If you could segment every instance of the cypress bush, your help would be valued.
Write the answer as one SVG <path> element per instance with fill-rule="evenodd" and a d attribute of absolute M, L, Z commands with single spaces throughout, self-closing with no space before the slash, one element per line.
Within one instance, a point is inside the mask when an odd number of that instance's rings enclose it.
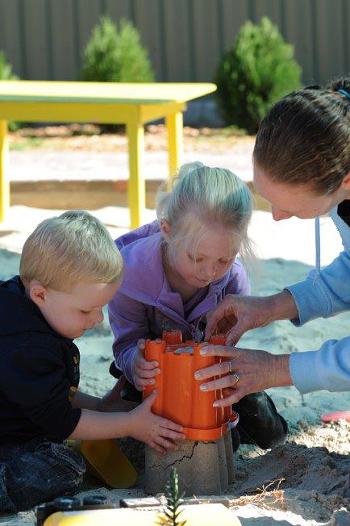
<path fill-rule="evenodd" d="M 147 50 L 142 46 L 139 33 L 135 27 L 129 22 L 125 20 L 121 20 L 119 32 L 113 21 L 109 17 L 103 16 L 95 27 L 84 51 L 82 71 L 82 78 L 87 81 L 106 82 L 150 82 L 154 81 L 154 73 L 149 59 Z"/>
<path fill-rule="evenodd" d="M 11 64 L 7 62 L 5 55 L 1 50 L 0 52 L 0 80 L 16 80 L 17 78 L 15 74 L 13 73 Z"/>
<path fill-rule="evenodd" d="M 259 24 L 255 25 L 249 21 L 244 24 L 238 33 L 234 46 L 225 53 L 218 67 L 215 80 L 218 86 L 217 96 L 220 108 L 227 125 L 233 124 L 245 129 L 249 133 L 256 133 L 260 122 L 274 103 L 289 92 L 300 87 L 301 79 L 301 68 L 295 60 L 293 46 L 285 42 L 278 29 L 268 18 L 264 17 Z"/>

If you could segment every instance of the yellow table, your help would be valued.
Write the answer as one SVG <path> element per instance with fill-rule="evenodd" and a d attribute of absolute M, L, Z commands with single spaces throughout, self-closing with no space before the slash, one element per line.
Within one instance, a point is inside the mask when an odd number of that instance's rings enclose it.
<path fill-rule="evenodd" d="M 145 185 L 142 173 L 142 159 L 144 148 L 144 124 L 152 120 L 164 117 L 168 131 L 169 169 L 170 176 L 174 175 L 179 165 L 182 151 L 182 129 L 183 125 L 182 114 L 186 107 L 186 101 L 208 94 L 216 90 L 215 84 L 205 83 L 146 83 L 142 84 L 41 81 L 0 81 L 0 222 L 3 220 L 10 201 L 9 181 L 6 172 L 7 140 L 7 121 L 46 122 L 86 122 L 126 124 L 129 146 L 129 203 L 132 228 L 142 223 L 142 215 L 145 205 Z"/>

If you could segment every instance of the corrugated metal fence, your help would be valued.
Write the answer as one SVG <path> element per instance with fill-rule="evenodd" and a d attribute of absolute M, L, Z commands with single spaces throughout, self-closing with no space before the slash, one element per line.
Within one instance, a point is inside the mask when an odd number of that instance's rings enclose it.
<path fill-rule="evenodd" d="M 78 79 L 82 53 L 92 29 L 102 14 L 108 14 L 116 23 L 123 17 L 132 21 L 140 31 L 143 42 L 147 47 L 159 81 L 211 81 L 222 53 L 232 44 L 242 23 L 248 19 L 258 22 L 265 14 L 277 25 L 286 39 L 294 45 L 296 58 L 303 68 L 303 82 L 323 82 L 333 77 L 350 71 L 350 0 L 0 0 L 0 46 L 13 66 L 15 72 L 23 79 L 44 79 L 67 80 Z"/>

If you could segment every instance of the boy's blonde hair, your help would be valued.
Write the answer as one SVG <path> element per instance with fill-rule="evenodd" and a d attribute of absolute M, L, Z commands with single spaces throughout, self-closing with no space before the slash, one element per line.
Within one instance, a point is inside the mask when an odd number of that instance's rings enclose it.
<path fill-rule="evenodd" d="M 186 233 L 191 231 L 191 225 L 187 223 L 195 216 L 197 220 L 206 227 L 217 224 L 228 228 L 240 237 L 241 245 L 240 256 L 250 256 L 252 252 L 247 233 L 248 224 L 251 217 L 253 205 L 251 194 L 246 184 L 228 169 L 208 167 L 199 162 L 195 162 L 183 165 L 173 183 L 173 188 L 171 192 L 162 192 L 158 194 L 157 209 L 157 215 L 159 220 L 165 219 L 171 226 L 173 239 L 183 238 Z M 197 240 L 200 233 L 197 229 L 195 235 Z M 198 221 L 192 227 L 198 229 Z"/>
<path fill-rule="evenodd" d="M 32 280 L 38 280 L 43 286 L 62 291 L 69 291 L 78 281 L 87 281 L 99 283 L 112 283 L 120 280 L 123 266 L 122 258 L 109 233 L 102 223 L 95 217 L 83 210 L 70 210 L 59 216 L 47 219 L 40 223 L 26 241 L 24 245 L 20 262 L 20 277 L 24 283 L 28 283 Z"/>

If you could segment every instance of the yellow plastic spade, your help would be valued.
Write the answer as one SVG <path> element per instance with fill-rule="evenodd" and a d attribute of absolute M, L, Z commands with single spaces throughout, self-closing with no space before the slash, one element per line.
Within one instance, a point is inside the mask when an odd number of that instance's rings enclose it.
<path fill-rule="evenodd" d="M 104 483 L 113 488 L 128 488 L 134 485 L 137 479 L 137 472 L 125 454 L 123 453 L 114 439 L 107 439 L 103 440 L 83 440 L 80 442 L 79 449 L 91 471 Z"/>

